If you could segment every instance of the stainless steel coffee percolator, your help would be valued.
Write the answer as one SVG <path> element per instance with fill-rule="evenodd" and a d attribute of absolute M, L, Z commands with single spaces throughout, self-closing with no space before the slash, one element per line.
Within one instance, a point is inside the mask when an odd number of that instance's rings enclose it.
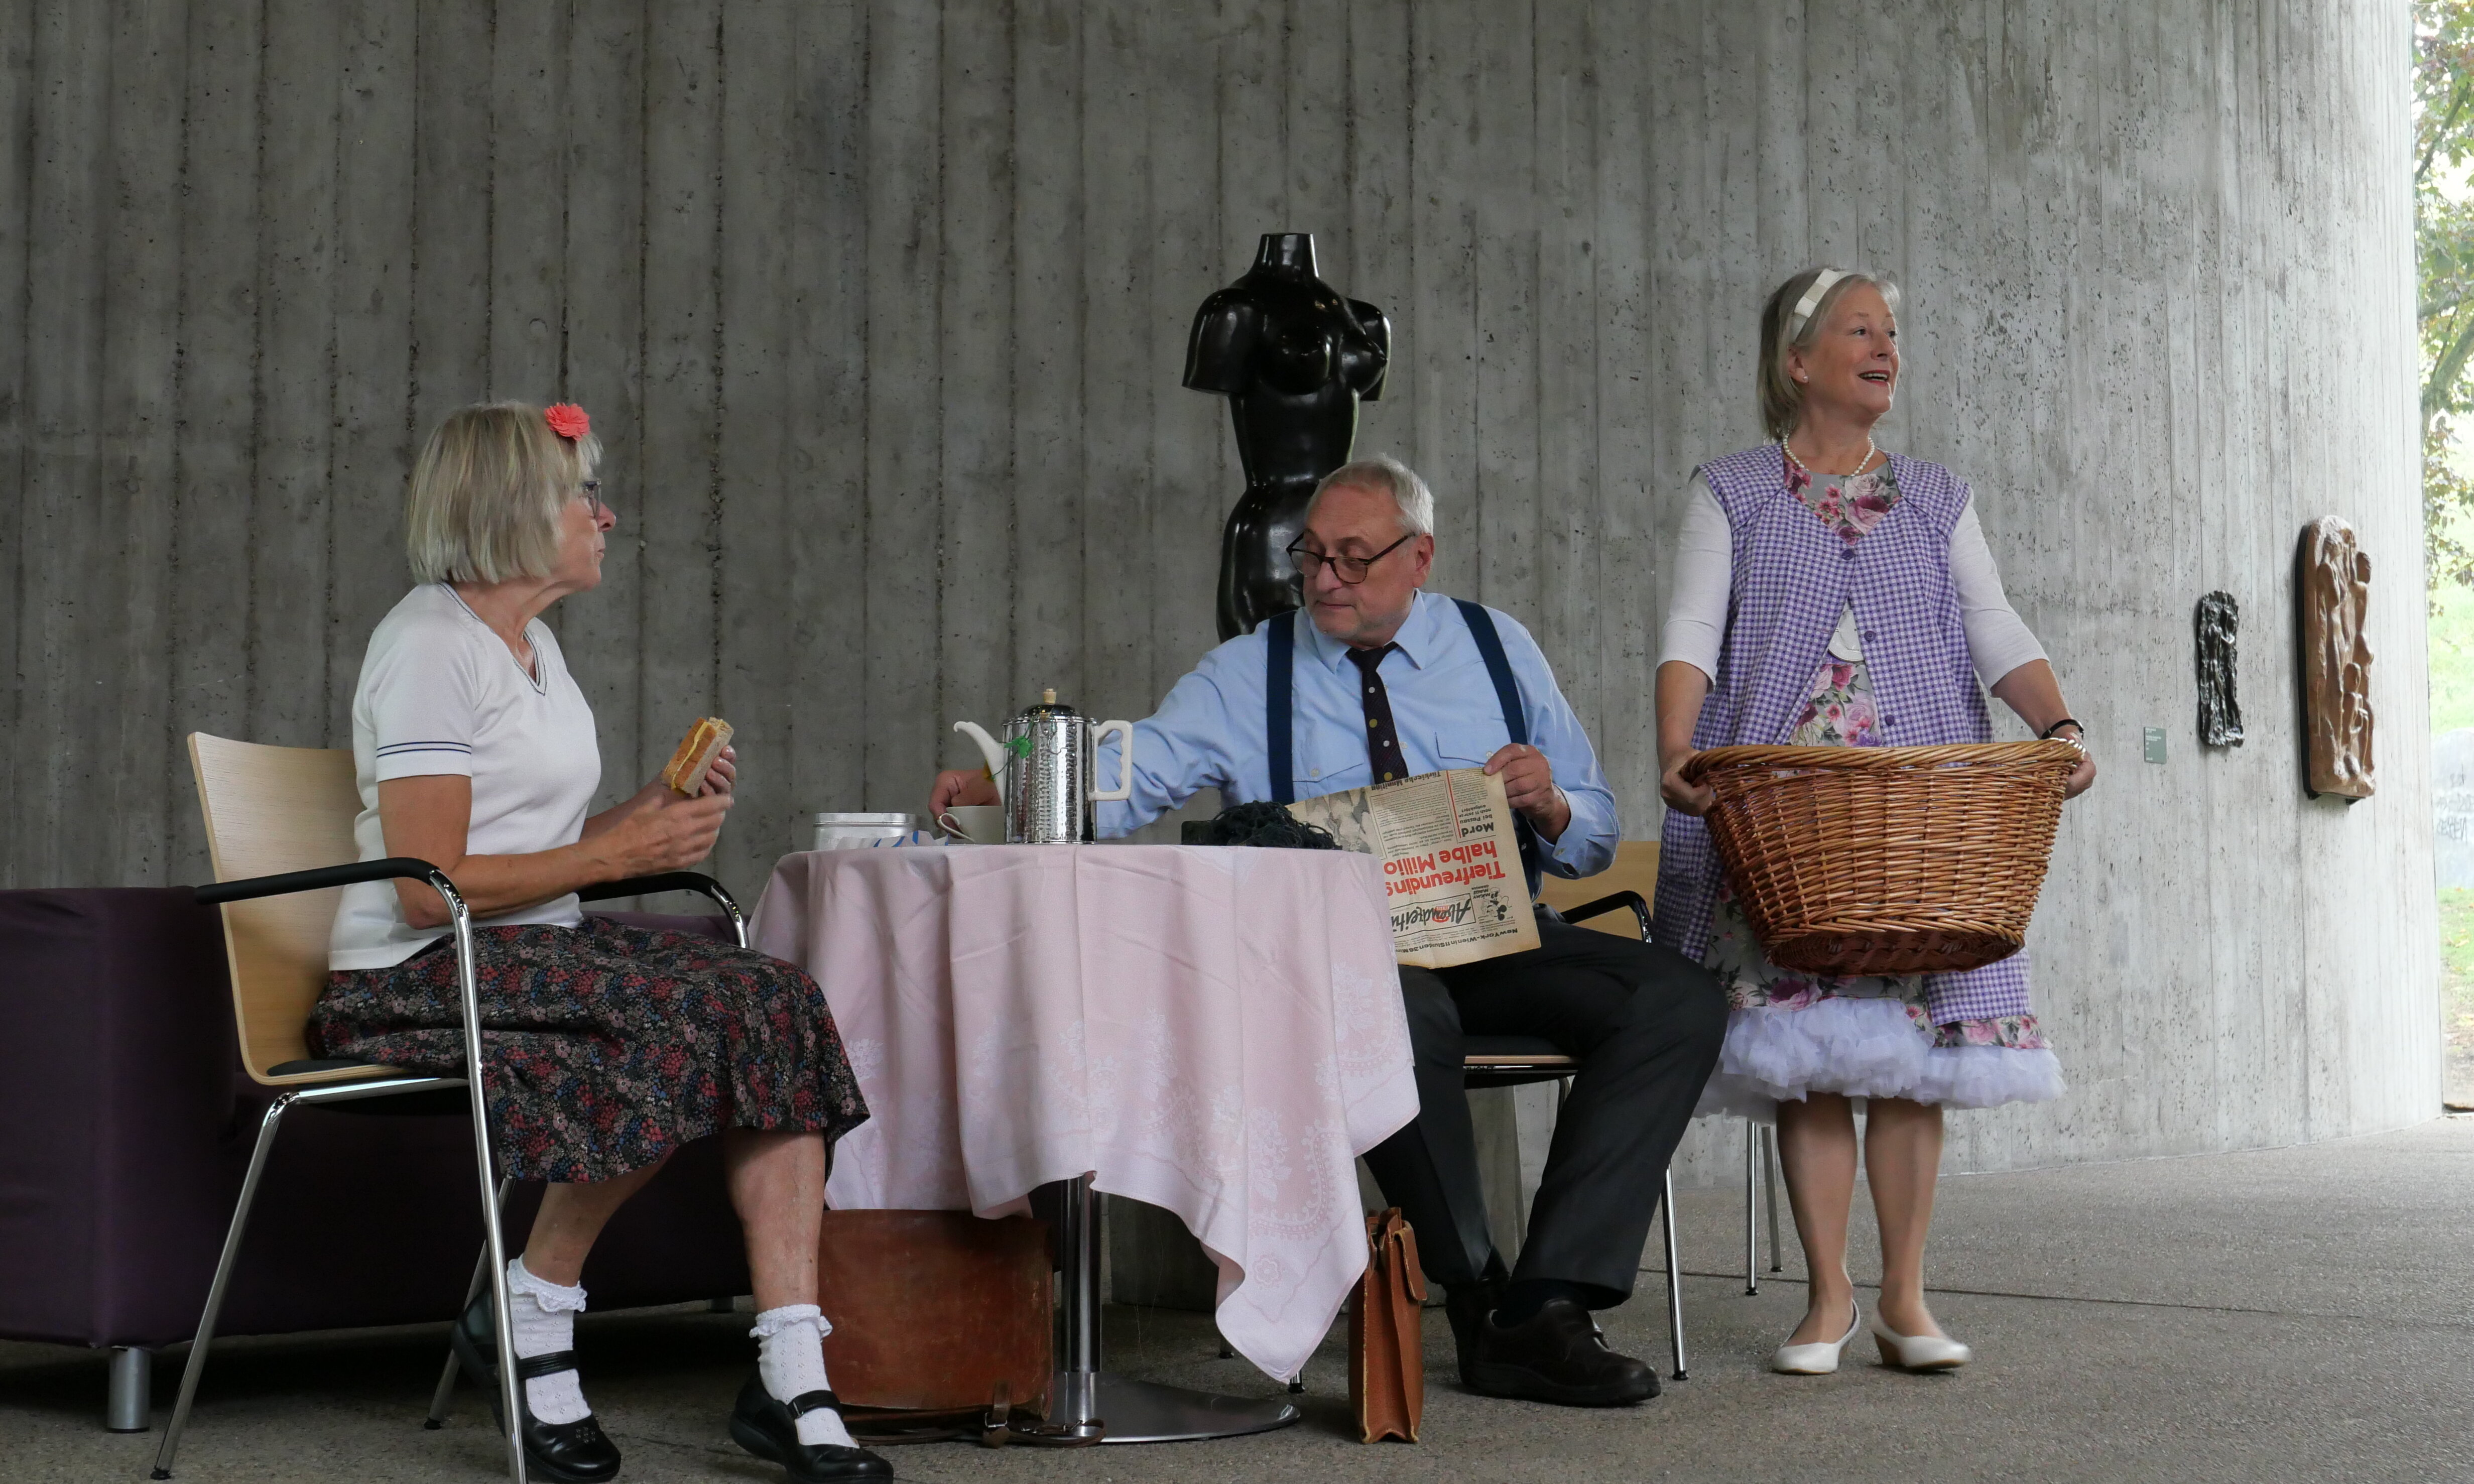
<path fill-rule="evenodd" d="M 954 729 L 971 737 L 979 746 L 1006 809 L 1007 843 L 1079 843 L 1095 839 L 1093 803 L 1129 799 L 1133 770 L 1131 723 L 1120 719 L 1095 723 L 1055 699 L 1055 690 L 1047 690 L 1039 703 L 1026 708 L 1006 723 L 1002 742 L 973 722 L 958 721 Z M 1121 741 L 1120 774 L 1117 788 L 1104 791 L 1094 788 L 1096 757 L 1103 740 L 1113 731 Z"/>

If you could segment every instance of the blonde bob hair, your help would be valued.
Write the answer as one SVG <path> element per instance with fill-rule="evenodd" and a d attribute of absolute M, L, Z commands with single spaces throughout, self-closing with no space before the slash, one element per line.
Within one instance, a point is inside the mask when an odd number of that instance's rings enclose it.
<path fill-rule="evenodd" d="M 466 406 L 452 413 L 430 434 L 413 469 L 406 502 L 406 550 L 414 580 L 423 583 L 464 581 L 490 583 L 519 576 L 546 576 L 555 569 L 563 510 L 596 468 L 601 447 L 592 433 L 571 441 L 551 430 L 543 408 L 518 401 Z"/>
<path fill-rule="evenodd" d="M 1761 316 L 1757 393 L 1761 421 L 1768 438 L 1783 439 L 1793 431 L 1801 418 L 1805 388 L 1788 374 L 1787 351 L 1811 349 L 1837 304 L 1856 285 L 1871 285 L 1880 293 L 1894 316 L 1900 307 L 1901 291 L 1887 276 L 1868 271 L 1834 270 L 1824 265 L 1808 268 L 1786 280 L 1768 298 Z M 1822 295 L 1809 315 L 1799 322 L 1794 319 L 1794 309 L 1814 282 L 1827 271 L 1840 274 Z"/>

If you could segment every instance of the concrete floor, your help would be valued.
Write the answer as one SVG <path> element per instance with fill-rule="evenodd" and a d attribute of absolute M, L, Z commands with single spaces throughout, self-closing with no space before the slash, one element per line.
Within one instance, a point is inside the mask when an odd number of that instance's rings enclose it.
<path fill-rule="evenodd" d="M 1360 1447 L 1346 1433 L 1345 1330 L 1337 1330 L 1308 1370 L 1304 1425 L 1251 1439 L 1072 1452 L 925 1445 L 890 1450 L 900 1477 L 914 1480 L 1469 1479 L 1474 1480 L 2423 1480 L 2474 1478 L 2474 1118 L 2450 1118 L 2389 1135 L 2272 1152 L 1952 1179 L 1943 1183 L 1933 1259 L 1937 1312 L 1982 1358 L 1964 1372 L 1923 1378 L 1886 1371 L 1858 1350 L 1836 1377 L 1791 1380 L 1761 1368 L 1803 1307 L 1797 1254 L 1751 1299 L 1741 1290 L 1741 1198 L 1731 1191 L 1688 1192 L 1678 1202 L 1685 1224 L 1690 1379 L 1638 1409 L 1585 1413 L 1474 1398 L 1458 1389 L 1441 1314 L 1427 1316 L 1428 1399 L 1422 1444 Z M 485 1408 L 468 1388 L 448 1430 L 424 1433 L 418 1421 L 442 1353 L 442 1326 L 234 1343 L 219 1348 L 181 1458 L 182 1480 L 487 1480 L 499 1475 Z M 582 1332 L 591 1394 L 637 1481 L 780 1479 L 727 1442 L 721 1420 L 751 1358 L 742 1320 L 681 1311 L 590 1317 Z M 158 1438 L 102 1432 L 103 1359 L 60 1348 L 0 1343 L 0 1480 L 143 1479 Z M 1128 1309 L 1109 1313 L 1111 1369 L 1188 1385 L 1267 1396 L 1277 1388 L 1242 1362 L 1221 1360 L 1201 1316 Z M 1647 1275 L 1637 1302 L 1607 1317 L 1611 1340 L 1635 1353 L 1664 1358 L 1659 1277 Z M 157 1368 L 158 1427 L 178 1381 L 178 1352 Z"/>

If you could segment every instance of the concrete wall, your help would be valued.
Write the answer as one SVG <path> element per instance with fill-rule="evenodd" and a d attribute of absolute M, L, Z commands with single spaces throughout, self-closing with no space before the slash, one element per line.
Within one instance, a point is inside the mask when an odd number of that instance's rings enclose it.
<path fill-rule="evenodd" d="M 608 489 L 624 518 L 602 590 L 565 604 L 563 641 L 598 711 L 613 795 L 657 766 L 692 715 L 716 710 L 740 725 L 748 779 L 718 869 L 751 893 L 812 809 L 917 806 L 931 769 L 969 757 L 950 720 L 993 718 L 1046 686 L 1102 715 L 1141 715 L 1209 642 L 1217 527 L 1238 486 L 1222 403 L 1176 385 L 1189 314 L 1271 229 L 1316 232 L 1329 280 L 1393 314 L 1399 362 L 1360 440 L 1419 464 L 1443 499 L 1439 586 L 1513 610 L 1535 630 L 1596 737 L 1637 836 L 1656 832 L 1649 695 L 1668 524 L 1690 466 L 1756 437 L 1749 388 L 1759 294 L 1813 257 L 1879 263 L 1907 283 L 1908 386 L 1885 441 L 1968 474 L 2021 609 L 2051 649 L 2108 773 L 2070 816 L 2035 935 L 2044 1009 L 2078 1085 L 2061 1106 L 1959 1119 L 1961 1168 L 2279 1142 L 2399 1124 L 2434 1110 L 2438 1064 L 2415 467 L 2403 7 L 2319 0 L 1775 3 L 1093 2 L 538 4 L 0 0 L 0 627 L 16 784 L 0 822 L 0 881 L 16 886 L 198 880 L 206 869 L 180 740 L 188 731 L 337 746 L 366 630 L 403 589 L 396 512 L 410 450 L 448 408 L 485 395 L 582 401 L 609 442 Z M 2302 798 L 2294 740 L 2290 558 L 2298 525 L 2325 510 L 2354 521 L 2376 563 L 2382 795 L 2353 808 Z M 2190 605 L 2217 586 L 2242 600 L 2247 746 L 2204 756 L 2194 742 Z M 2137 762 L 2143 725 L 2172 737 L 2164 766 Z"/>

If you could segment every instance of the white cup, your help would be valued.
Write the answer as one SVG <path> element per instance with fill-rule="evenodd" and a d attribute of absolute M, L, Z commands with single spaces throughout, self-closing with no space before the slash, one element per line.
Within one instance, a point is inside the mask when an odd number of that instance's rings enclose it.
<path fill-rule="evenodd" d="M 935 823 L 952 839 L 965 842 L 983 843 L 1004 843 L 1007 832 L 1006 810 L 1001 806 L 953 806 L 937 816 Z"/>

